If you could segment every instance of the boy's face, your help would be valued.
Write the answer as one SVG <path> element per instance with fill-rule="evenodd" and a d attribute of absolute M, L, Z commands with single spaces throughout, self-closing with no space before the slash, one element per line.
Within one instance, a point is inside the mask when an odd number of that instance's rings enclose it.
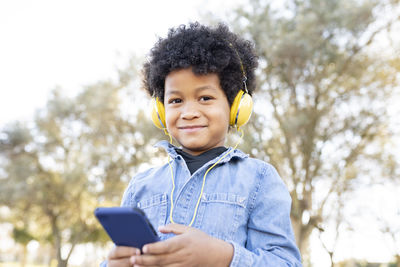
<path fill-rule="evenodd" d="M 229 123 L 230 107 L 226 95 L 220 86 L 220 82 L 217 74 L 211 74 L 196 76 L 190 68 L 171 72 L 165 79 L 165 94 L 164 99 L 166 126 L 168 131 L 172 136 L 182 147 L 184 151 L 193 155 L 198 155 L 212 148 L 224 145 L 225 139 L 228 131 Z"/>

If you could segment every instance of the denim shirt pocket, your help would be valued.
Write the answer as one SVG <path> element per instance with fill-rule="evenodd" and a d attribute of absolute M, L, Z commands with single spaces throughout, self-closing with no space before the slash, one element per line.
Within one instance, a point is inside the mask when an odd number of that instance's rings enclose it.
<path fill-rule="evenodd" d="M 159 226 L 164 225 L 167 217 L 167 194 L 157 194 L 142 200 L 137 203 L 137 207 L 143 210 L 149 220 L 159 236 L 160 236 L 160 232 L 157 230 Z"/>
<path fill-rule="evenodd" d="M 212 236 L 224 240 L 233 240 L 236 232 L 239 226 L 240 222 L 246 221 L 245 217 L 246 215 L 246 198 L 238 195 L 226 193 L 216 193 L 208 194 L 204 193 L 201 199 L 198 215 L 196 219 L 195 227 L 198 228 Z"/>

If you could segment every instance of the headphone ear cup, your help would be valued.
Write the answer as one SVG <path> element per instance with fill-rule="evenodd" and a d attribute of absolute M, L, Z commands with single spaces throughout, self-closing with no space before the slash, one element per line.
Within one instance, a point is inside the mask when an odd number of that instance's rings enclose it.
<path fill-rule="evenodd" d="M 252 113 L 253 106 L 253 102 L 251 96 L 247 93 L 246 93 L 242 90 L 240 90 L 236 96 L 231 106 L 230 117 L 230 126 L 239 128 L 247 123 Z"/>
<path fill-rule="evenodd" d="M 155 126 L 161 129 L 165 129 L 166 128 L 165 117 L 165 109 L 163 103 L 157 98 L 153 98 L 152 103 L 153 108 L 152 109 L 151 117 L 153 122 Z"/>

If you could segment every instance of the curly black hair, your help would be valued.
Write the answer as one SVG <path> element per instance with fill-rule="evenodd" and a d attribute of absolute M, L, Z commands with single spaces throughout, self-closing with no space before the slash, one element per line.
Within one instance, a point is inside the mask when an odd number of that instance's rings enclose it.
<path fill-rule="evenodd" d="M 144 87 L 152 97 L 157 97 L 164 103 L 164 89 L 166 76 L 174 70 L 185 69 L 191 67 L 195 75 L 202 75 L 212 73 L 216 73 L 219 78 L 221 87 L 224 91 L 228 99 L 230 105 L 232 105 L 234 99 L 239 90 L 244 89 L 243 79 L 245 73 L 248 92 L 251 95 L 255 88 L 255 76 L 254 71 L 258 64 L 258 58 L 255 53 L 254 45 L 249 41 L 241 38 L 229 30 L 227 26 L 221 23 L 214 28 L 208 27 L 197 22 L 188 24 L 188 26 L 182 25 L 177 28 L 170 28 L 167 38 L 163 39 L 161 37 L 150 52 L 149 59 L 143 66 L 144 82 Z M 244 73 L 243 73 L 241 65 L 243 66 Z"/>

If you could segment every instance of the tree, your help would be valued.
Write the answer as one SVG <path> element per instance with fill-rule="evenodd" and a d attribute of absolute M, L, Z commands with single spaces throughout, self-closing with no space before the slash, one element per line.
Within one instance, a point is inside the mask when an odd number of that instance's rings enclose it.
<path fill-rule="evenodd" d="M 96 206 L 104 205 L 119 205 L 122 194 L 130 178 L 142 162 L 146 162 L 157 153 L 148 145 L 160 135 L 153 127 L 139 104 L 143 102 L 143 98 L 128 98 L 131 90 L 138 90 L 136 81 L 137 75 L 131 64 L 127 69 L 119 71 L 120 78 L 117 82 L 105 81 L 88 86 L 75 97 L 66 97 L 58 87 L 53 91 L 45 109 L 40 110 L 32 123 L 15 122 L 4 128 L 0 135 L 1 176 L 0 181 L 0 204 L 10 207 L 12 214 L 9 219 L 17 232 L 23 233 L 25 237 L 34 237 L 42 242 L 50 242 L 54 248 L 59 267 L 66 266 L 76 245 L 88 242 L 104 242 L 108 239 L 92 214 Z M 137 105 L 134 110 L 124 108 L 128 106 Z M 22 218 L 29 218 L 30 224 L 25 223 Z M 62 254 L 62 248 L 67 248 L 66 256 Z M 141 91 L 134 94 L 140 95 Z"/>
<path fill-rule="evenodd" d="M 259 78 L 259 91 L 255 97 L 255 115 L 247 128 L 246 145 L 253 156 L 265 159 L 275 165 L 288 186 L 292 197 L 292 221 L 298 245 L 306 260 L 309 236 L 314 229 L 321 229 L 327 214 L 332 209 L 341 208 L 334 199 L 355 188 L 358 179 L 366 179 L 379 173 L 378 163 L 387 160 L 386 153 L 381 149 L 391 136 L 388 127 L 387 102 L 399 87 L 399 55 L 394 52 L 396 47 L 388 47 L 385 53 L 377 53 L 376 47 L 380 44 L 375 37 L 390 33 L 391 26 L 400 19 L 397 11 L 400 4 L 393 1 L 325 1 L 321 0 L 287 1 L 281 6 L 272 1 L 250 0 L 247 4 L 238 9 L 232 19 L 234 27 L 255 42 L 260 61 Z"/>

